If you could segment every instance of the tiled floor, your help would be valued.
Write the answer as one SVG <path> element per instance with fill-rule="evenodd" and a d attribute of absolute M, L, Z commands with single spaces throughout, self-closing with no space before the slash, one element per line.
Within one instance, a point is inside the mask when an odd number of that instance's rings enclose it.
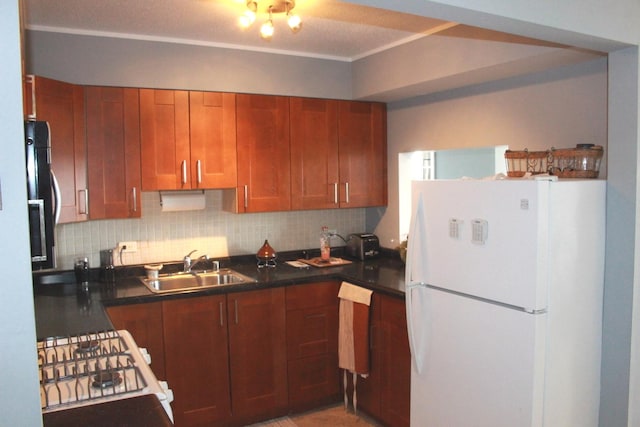
<path fill-rule="evenodd" d="M 354 415 L 352 407 L 345 411 L 344 405 L 334 405 L 325 408 L 291 416 L 277 419 L 264 423 L 254 425 L 254 427 L 316 427 L 321 426 L 344 427 L 379 427 L 380 425 L 363 414 Z"/>

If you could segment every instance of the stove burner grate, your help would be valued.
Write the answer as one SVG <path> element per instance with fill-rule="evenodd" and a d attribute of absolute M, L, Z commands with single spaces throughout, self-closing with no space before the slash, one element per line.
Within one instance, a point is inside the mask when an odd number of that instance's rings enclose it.
<path fill-rule="evenodd" d="M 125 341 L 114 331 L 63 338 L 51 338 L 38 343 L 38 355 L 40 375 L 41 402 L 43 409 L 51 409 L 113 396 L 143 391 L 148 384 L 133 358 Z"/>

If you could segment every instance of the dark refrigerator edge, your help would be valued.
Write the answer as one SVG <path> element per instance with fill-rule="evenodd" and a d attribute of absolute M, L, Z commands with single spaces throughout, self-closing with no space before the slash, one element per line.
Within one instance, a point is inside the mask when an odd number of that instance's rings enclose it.
<path fill-rule="evenodd" d="M 28 209 L 32 263 L 32 270 L 55 268 L 54 237 L 54 183 L 51 170 L 50 132 L 48 123 L 43 121 L 28 121 L 24 123 L 25 131 L 26 166 L 27 182 Z"/>

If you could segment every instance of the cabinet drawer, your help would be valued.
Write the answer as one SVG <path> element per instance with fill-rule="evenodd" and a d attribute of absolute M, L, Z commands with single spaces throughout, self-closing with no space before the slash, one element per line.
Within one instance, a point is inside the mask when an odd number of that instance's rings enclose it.
<path fill-rule="evenodd" d="M 339 283 L 336 281 L 327 281 L 310 284 L 306 284 L 288 287 L 286 289 L 286 304 L 287 310 L 295 310 L 313 307 L 331 306 L 333 305 L 338 306 L 338 297 Z"/>

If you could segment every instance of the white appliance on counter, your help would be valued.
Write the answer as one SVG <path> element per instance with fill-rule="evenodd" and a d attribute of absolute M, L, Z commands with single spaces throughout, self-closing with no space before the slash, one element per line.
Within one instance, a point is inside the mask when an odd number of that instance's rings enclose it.
<path fill-rule="evenodd" d="M 41 404 L 43 413 L 75 408 L 81 406 L 150 394 L 155 394 L 173 423 L 173 415 L 170 404 L 173 400 L 173 395 L 166 382 L 157 380 L 149 366 L 151 359 L 146 349 L 138 347 L 130 333 L 125 330 L 118 330 L 66 337 L 48 338 L 37 342 L 40 383 Z"/>
<path fill-rule="evenodd" d="M 408 239 L 406 278 L 406 304 L 412 362 L 411 391 L 411 426 L 416 427 L 454 427 L 597 426 L 599 410 L 603 283 L 604 269 L 606 181 L 597 180 L 506 180 L 496 181 L 461 180 L 449 181 L 422 181 L 413 183 L 413 216 Z"/>

